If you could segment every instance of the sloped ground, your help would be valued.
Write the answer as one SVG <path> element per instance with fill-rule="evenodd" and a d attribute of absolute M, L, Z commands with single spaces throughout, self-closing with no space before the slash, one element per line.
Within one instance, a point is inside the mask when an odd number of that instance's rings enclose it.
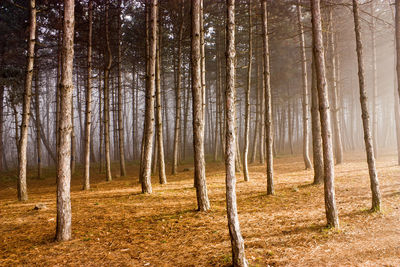
<path fill-rule="evenodd" d="M 34 265 L 69 266 L 227 266 L 231 263 L 230 244 L 225 213 L 225 178 L 223 163 L 208 163 L 207 168 L 207 181 L 212 210 L 206 213 L 195 212 L 196 200 L 193 185 L 193 171 L 181 172 L 175 176 L 168 176 L 169 183 L 164 186 L 157 185 L 158 177 L 153 177 L 153 195 L 143 195 L 137 180 L 137 166 L 129 166 L 128 173 L 135 175 L 124 178 L 116 178 L 110 183 L 103 182 L 105 176 L 95 172 L 91 192 L 81 192 L 82 173 L 77 172 L 72 181 L 73 240 L 62 243 L 54 242 L 56 209 L 55 202 L 55 178 L 51 171 L 46 170 L 46 178 L 42 180 L 29 179 L 29 201 L 25 203 L 16 202 L 16 181 L 5 178 L 10 174 L 4 174 L 0 181 L 0 266 Z M 374 266 L 379 265 L 400 266 L 400 167 L 396 166 L 396 157 L 390 154 L 377 160 L 383 198 L 383 213 L 369 213 L 370 203 L 369 181 L 366 163 L 362 154 L 347 156 L 346 163 L 336 167 L 336 194 L 341 226 L 341 230 L 329 230 L 324 227 L 325 221 L 323 194 L 323 186 L 310 186 L 313 171 L 304 171 L 301 157 L 280 157 L 275 160 L 276 196 L 266 196 L 266 179 L 263 165 L 250 166 L 251 181 L 246 183 L 238 174 L 237 192 L 240 221 L 246 247 L 246 255 L 251 266 L 291 266 Z M 49 209 L 37 211 L 33 209 L 36 203 L 45 203 Z"/>

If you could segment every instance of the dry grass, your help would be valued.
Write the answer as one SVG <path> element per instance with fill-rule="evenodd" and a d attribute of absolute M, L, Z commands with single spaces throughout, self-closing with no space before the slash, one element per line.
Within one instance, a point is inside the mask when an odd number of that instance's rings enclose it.
<path fill-rule="evenodd" d="M 54 243 L 55 225 L 55 178 L 51 170 L 46 170 L 46 178 L 42 180 L 29 179 L 29 201 L 25 203 L 16 202 L 16 182 L 12 179 L 5 179 L 11 174 L 3 174 L 0 180 L 0 265 L 7 266 L 29 265 L 82 266 L 227 266 L 231 263 L 230 244 L 225 213 L 224 164 L 211 162 L 207 166 L 207 181 L 212 210 L 206 213 L 196 212 L 195 191 L 193 187 L 193 171 L 181 172 L 177 175 L 168 177 L 169 183 L 163 187 L 157 184 L 157 177 L 153 179 L 154 194 L 143 195 L 137 182 L 137 165 L 129 166 L 128 173 L 136 175 L 116 179 L 109 183 L 103 182 L 104 175 L 93 172 L 92 190 L 88 192 L 81 191 L 81 173 L 77 173 L 72 180 L 73 240 L 62 243 Z M 329 230 L 324 227 L 325 221 L 323 194 L 323 186 L 310 186 L 313 171 L 304 171 L 301 157 L 280 157 L 276 159 L 275 172 L 276 196 L 266 196 L 266 180 L 263 165 L 250 166 L 251 181 L 246 183 L 238 174 L 237 190 L 240 221 L 246 247 L 246 255 L 251 266 L 281 265 L 306 266 L 374 266 L 379 265 L 400 266 L 400 171 L 394 155 L 383 156 L 377 161 L 383 199 L 383 213 L 369 213 L 370 196 L 367 166 L 361 153 L 347 159 L 345 164 L 336 167 L 336 190 L 341 226 L 341 230 Z M 36 211 L 32 208 L 38 203 L 45 203 L 49 209 Z"/>

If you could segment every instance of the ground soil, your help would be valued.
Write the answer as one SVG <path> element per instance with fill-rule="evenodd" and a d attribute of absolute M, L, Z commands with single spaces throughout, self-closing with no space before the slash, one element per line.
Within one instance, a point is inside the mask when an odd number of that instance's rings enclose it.
<path fill-rule="evenodd" d="M 72 217 L 73 237 L 71 241 L 59 243 L 54 241 L 56 219 L 55 186 L 54 170 L 45 170 L 45 179 L 28 178 L 29 201 L 21 203 L 16 200 L 16 181 L 12 173 L 2 173 L 0 179 L 0 265 L 5 266 L 225 266 L 231 265 L 231 254 L 225 207 L 225 176 L 223 163 L 211 163 L 207 163 L 207 182 L 212 211 L 201 213 L 196 211 L 196 199 L 193 187 L 193 170 L 190 164 L 180 166 L 181 172 L 174 176 L 168 175 L 168 185 L 159 185 L 157 177 L 153 177 L 153 195 L 142 195 L 138 181 L 136 163 L 128 166 L 128 176 L 123 178 L 117 177 L 118 164 L 114 165 L 114 180 L 106 183 L 104 175 L 93 169 L 92 188 L 89 192 L 81 191 L 82 173 L 79 169 L 72 179 Z M 367 165 L 363 153 L 346 155 L 345 163 L 336 167 L 336 197 L 340 221 L 340 230 L 325 229 L 325 216 L 323 186 L 312 186 L 313 171 L 304 169 L 301 157 L 280 156 L 275 161 L 275 175 L 276 195 L 267 197 L 265 167 L 261 165 L 250 165 L 250 182 L 244 182 L 241 174 L 237 175 L 237 189 L 239 216 L 246 249 L 246 256 L 251 266 L 400 266 L 400 170 L 395 155 L 380 156 L 377 163 L 383 202 L 383 211 L 379 213 L 369 213 L 371 202 Z M 37 203 L 44 203 L 48 209 L 33 210 Z"/>

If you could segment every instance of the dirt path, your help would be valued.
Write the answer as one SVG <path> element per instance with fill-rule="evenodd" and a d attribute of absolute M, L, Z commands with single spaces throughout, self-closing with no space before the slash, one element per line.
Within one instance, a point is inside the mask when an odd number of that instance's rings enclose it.
<path fill-rule="evenodd" d="M 73 179 L 72 194 L 73 228 L 73 240 L 63 243 L 53 243 L 55 227 L 55 188 L 54 175 L 42 180 L 29 180 L 29 201 L 23 204 L 16 201 L 15 181 L 0 181 L 0 266 L 26 265 L 85 266 L 222 266 L 230 264 L 230 244 L 225 213 L 224 165 L 210 162 L 207 167 L 207 181 L 212 209 L 209 213 L 196 213 L 195 194 L 192 171 L 182 172 L 175 176 L 168 176 L 169 183 L 163 187 L 154 182 L 154 195 L 142 195 L 136 177 L 117 178 L 111 183 L 102 182 L 103 176 L 97 174 L 91 192 L 80 192 L 81 177 L 78 173 Z M 276 196 L 266 196 L 266 181 L 263 165 L 250 166 L 251 182 L 244 183 L 239 174 L 237 187 L 240 222 L 245 241 L 247 257 L 251 266 L 288 266 L 374 266 L 379 265 L 400 266 L 400 170 L 393 155 L 382 157 L 377 161 L 383 199 L 383 212 L 379 214 L 369 214 L 370 196 L 367 166 L 360 153 L 357 160 L 347 160 L 345 164 L 336 167 L 336 191 L 341 229 L 337 231 L 324 229 L 325 220 L 323 196 L 323 186 L 310 186 L 313 171 L 304 171 L 301 158 L 283 157 L 276 159 Z M 38 203 L 45 203 L 49 209 L 36 211 L 32 208 Z M 127 173 L 137 173 L 131 165 Z"/>

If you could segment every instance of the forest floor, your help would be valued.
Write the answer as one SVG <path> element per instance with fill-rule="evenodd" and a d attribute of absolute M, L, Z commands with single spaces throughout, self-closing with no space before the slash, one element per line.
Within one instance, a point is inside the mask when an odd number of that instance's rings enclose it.
<path fill-rule="evenodd" d="M 39 180 L 31 177 L 28 181 L 29 191 L 29 201 L 20 204 L 16 199 L 16 180 L 9 174 L 0 174 L 0 265 L 5 266 L 25 265 L 30 266 L 230 266 L 231 254 L 225 207 L 225 176 L 223 162 L 211 163 L 207 163 L 207 182 L 211 204 L 211 211 L 204 213 L 196 212 L 196 198 L 193 186 L 193 170 L 189 163 L 180 167 L 181 172 L 174 176 L 168 175 L 168 185 L 159 185 L 157 177 L 153 177 L 153 195 L 143 195 L 137 180 L 137 165 L 128 165 L 128 177 L 117 177 L 111 182 L 104 182 L 104 175 L 93 171 L 92 188 L 89 192 L 81 191 L 82 173 L 79 168 L 72 180 L 72 220 L 73 236 L 71 241 L 60 243 L 54 242 L 56 222 L 56 193 L 54 170 L 45 170 L 45 178 Z M 336 167 L 336 198 L 341 226 L 339 231 L 325 228 L 325 216 L 323 186 L 311 186 L 313 171 L 305 171 L 301 157 L 280 156 L 275 161 L 275 196 L 267 196 L 265 169 L 262 165 L 250 165 L 251 182 L 244 182 L 241 174 L 237 175 L 237 190 L 239 217 L 246 248 L 246 256 L 251 266 L 383 266 L 400 266 L 400 169 L 397 165 L 395 155 L 382 155 L 377 162 L 383 202 L 383 211 L 379 213 L 369 213 L 371 199 L 367 166 L 363 153 L 346 155 L 345 163 Z M 37 203 L 44 203 L 48 209 L 34 210 Z M 115 174 L 119 167 L 115 164 Z"/>

